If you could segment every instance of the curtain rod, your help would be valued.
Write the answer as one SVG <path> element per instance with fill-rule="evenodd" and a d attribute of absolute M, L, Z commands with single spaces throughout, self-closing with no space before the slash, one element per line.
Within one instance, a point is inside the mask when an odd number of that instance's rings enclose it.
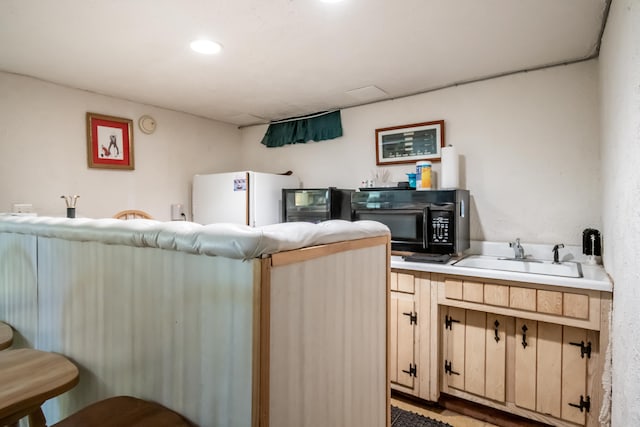
<path fill-rule="evenodd" d="M 330 110 L 318 113 L 314 113 L 309 115 L 292 118 L 285 119 L 274 121 L 272 121 L 268 124 L 276 124 L 289 122 L 294 121 L 301 120 L 318 117 L 332 113 L 336 111 L 339 111 L 339 109 L 332 109 L 334 110 Z"/>

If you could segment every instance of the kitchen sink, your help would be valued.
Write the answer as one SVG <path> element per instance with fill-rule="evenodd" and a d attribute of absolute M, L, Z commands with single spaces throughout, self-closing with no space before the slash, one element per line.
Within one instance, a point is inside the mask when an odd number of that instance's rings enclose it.
<path fill-rule="evenodd" d="M 522 273 L 540 274 L 564 277 L 580 278 L 583 277 L 581 264 L 577 262 L 561 262 L 556 264 L 551 261 L 546 261 L 527 258 L 523 259 L 507 258 L 502 258 L 479 255 L 470 255 L 452 264 L 458 267 L 462 267 L 486 269 L 498 270 Z"/>

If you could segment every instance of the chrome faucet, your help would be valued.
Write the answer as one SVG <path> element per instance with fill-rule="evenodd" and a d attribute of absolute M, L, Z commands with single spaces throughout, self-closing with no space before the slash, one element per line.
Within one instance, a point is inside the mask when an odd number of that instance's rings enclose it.
<path fill-rule="evenodd" d="M 510 241 L 509 246 L 514 249 L 514 258 L 517 259 L 524 259 L 525 257 L 524 252 L 524 248 L 521 246 L 519 237 L 518 239 L 517 237 L 515 242 L 511 242 Z"/>

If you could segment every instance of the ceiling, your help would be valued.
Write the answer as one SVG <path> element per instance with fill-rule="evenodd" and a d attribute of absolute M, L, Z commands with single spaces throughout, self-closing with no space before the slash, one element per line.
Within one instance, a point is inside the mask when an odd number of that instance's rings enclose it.
<path fill-rule="evenodd" d="M 33 77 L 72 87 L 240 125 L 249 125 L 322 111 L 401 97 L 487 77 L 585 59 L 597 54 L 609 0 L 347 0 L 334 4 L 312 0 L 0 0 L 0 70 Z M 224 50 L 216 56 L 203 56 L 190 51 L 190 41 L 204 37 L 220 42 Z"/>

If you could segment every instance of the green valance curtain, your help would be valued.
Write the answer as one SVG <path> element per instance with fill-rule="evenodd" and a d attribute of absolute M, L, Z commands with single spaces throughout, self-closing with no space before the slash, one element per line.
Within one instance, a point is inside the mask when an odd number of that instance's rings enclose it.
<path fill-rule="evenodd" d="M 319 141 L 333 139 L 343 135 L 341 120 L 340 110 L 335 111 L 324 112 L 302 117 L 289 119 L 271 123 L 268 128 L 261 142 L 264 145 L 268 147 L 279 147 L 288 144 L 305 143 L 308 141 Z"/>

